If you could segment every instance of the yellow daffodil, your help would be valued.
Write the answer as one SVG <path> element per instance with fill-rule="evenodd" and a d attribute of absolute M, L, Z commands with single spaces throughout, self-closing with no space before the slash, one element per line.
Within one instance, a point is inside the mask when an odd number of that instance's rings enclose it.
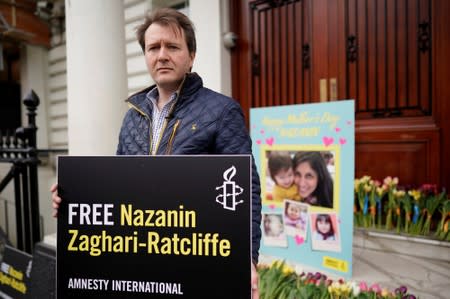
<path fill-rule="evenodd" d="M 410 190 L 409 189 L 408 194 L 413 197 L 415 201 L 419 201 L 420 197 L 421 199 L 422 194 L 420 190 Z"/>
<path fill-rule="evenodd" d="M 361 178 L 361 182 L 366 183 L 370 181 L 371 177 L 366 175 Z"/>
<path fill-rule="evenodd" d="M 395 190 L 394 192 L 394 196 L 397 198 L 401 198 L 405 196 L 406 192 L 405 194 L 405 191 L 401 190 Z"/>
<path fill-rule="evenodd" d="M 294 272 L 294 269 L 291 267 L 285 264 L 282 269 L 283 274 L 288 275 Z"/>

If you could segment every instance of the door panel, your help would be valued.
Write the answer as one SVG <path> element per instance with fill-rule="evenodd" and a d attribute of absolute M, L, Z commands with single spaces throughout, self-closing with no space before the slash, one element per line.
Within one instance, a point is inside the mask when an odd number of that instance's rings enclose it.
<path fill-rule="evenodd" d="M 437 87 L 434 75 L 447 73 L 449 68 L 436 64 L 437 59 L 448 62 L 443 52 L 449 49 L 449 37 L 444 26 L 433 23 L 432 17 L 439 16 L 439 22 L 449 25 L 449 18 L 438 12 L 449 5 L 443 0 L 367 0 L 363 1 L 355 0 L 231 0 L 232 26 L 239 36 L 238 48 L 233 50 L 233 95 L 241 104 L 247 117 L 249 108 L 293 104 L 299 104 L 338 99 L 355 99 L 356 117 L 356 175 L 368 174 L 380 179 L 386 176 L 399 176 L 402 184 L 443 183 L 450 184 L 450 179 L 440 171 L 441 153 L 450 150 L 442 132 L 450 132 L 450 125 L 443 121 L 450 112 L 445 97 L 450 98 L 450 88 L 441 82 Z M 443 158 L 444 169 L 450 169 L 450 162 Z M 438 45 L 438 51 L 432 51 L 432 45 Z M 439 53 L 440 58 L 431 56 Z M 433 97 L 434 92 L 441 97 Z"/>
<path fill-rule="evenodd" d="M 348 82 L 346 87 L 340 94 L 341 98 L 356 98 L 356 118 L 363 119 L 394 117 L 423 116 L 432 115 L 431 76 L 431 51 L 430 44 L 431 0 L 404 0 L 388 1 L 368 0 L 366 1 L 345 1 L 344 12 L 347 31 L 347 63 L 348 75 L 344 76 Z"/>

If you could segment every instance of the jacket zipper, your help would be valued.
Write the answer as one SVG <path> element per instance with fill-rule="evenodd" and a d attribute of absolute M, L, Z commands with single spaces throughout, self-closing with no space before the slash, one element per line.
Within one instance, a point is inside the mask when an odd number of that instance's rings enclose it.
<path fill-rule="evenodd" d="M 173 141 L 174 137 L 175 137 L 176 131 L 179 125 L 180 121 L 179 119 L 178 119 L 175 124 L 170 137 L 168 143 L 165 154 L 167 155 L 171 154 Z"/>
<path fill-rule="evenodd" d="M 155 147 L 155 153 L 156 155 L 161 141 L 163 137 L 165 129 L 166 129 L 168 123 L 168 119 L 166 118 L 158 140 Z M 169 110 L 168 116 L 169 115 L 171 115 L 178 100 L 179 96 L 179 93 L 176 98 L 172 104 Z"/>
<path fill-rule="evenodd" d="M 168 115 L 171 115 L 177 102 L 180 97 L 181 91 L 185 81 L 186 77 L 187 76 L 185 76 L 179 87 L 177 96 L 169 111 Z M 159 147 L 161 141 L 164 135 L 164 132 L 167 126 L 168 122 L 167 117 L 162 128 L 159 138 L 159 139 L 156 144 L 155 150 L 155 154 L 156 154 Z M 170 143 L 174 135 L 178 121 L 177 122 L 174 127 L 173 131 L 169 140 Z M 166 151 L 167 153 L 167 148 Z"/>

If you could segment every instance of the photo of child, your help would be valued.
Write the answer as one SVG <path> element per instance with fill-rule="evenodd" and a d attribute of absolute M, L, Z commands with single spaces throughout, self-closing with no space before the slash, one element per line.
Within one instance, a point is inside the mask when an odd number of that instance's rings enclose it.
<path fill-rule="evenodd" d="M 268 160 L 268 169 L 271 177 L 274 183 L 275 183 L 272 190 L 272 199 L 276 202 L 281 202 L 286 199 L 291 200 L 300 200 L 300 196 L 296 185 L 294 182 L 294 172 L 292 164 L 292 158 L 289 152 L 281 151 L 273 151 L 269 153 Z"/>
<path fill-rule="evenodd" d="M 294 236 L 301 236 L 306 240 L 307 233 L 308 215 L 308 209 L 309 205 L 293 201 L 286 200 L 284 203 L 284 223 L 287 235 Z"/>
<path fill-rule="evenodd" d="M 338 226 L 336 213 L 311 213 L 311 224 L 312 248 L 313 250 L 328 251 L 333 251 L 340 252 L 341 250 L 339 234 L 339 226 Z"/>
<path fill-rule="evenodd" d="M 263 213 L 263 222 L 262 220 L 263 228 L 262 230 L 264 243 L 266 246 L 287 247 L 287 239 L 284 227 L 283 218 L 281 214 L 271 213 Z"/>

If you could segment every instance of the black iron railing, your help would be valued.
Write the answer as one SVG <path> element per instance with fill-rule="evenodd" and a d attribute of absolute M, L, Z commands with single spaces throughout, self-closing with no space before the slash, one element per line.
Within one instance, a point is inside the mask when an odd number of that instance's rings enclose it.
<path fill-rule="evenodd" d="M 66 150 L 38 150 L 36 146 L 36 133 L 37 129 L 36 124 L 36 110 L 40 102 L 39 98 L 33 90 L 24 98 L 23 102 L 27 109 L 28 124 L 26 126 L 17 128 L 14 132 L 0 132 L 0 163 L 8 163 L 12 164 L 10 169 L 4 178 L 0 179 L 0 194 L 12 180 L 14 183 L 16 227 L 17 231 L 17 249 L 32 253 L 34 245 L 41 240 L 42 236 L 40 221 L 39 201 L 38 192 L 38 175 L 37 168 L 40 161 L 38 157 L 39 153 L 61 151 L 66 152 Z"/>

